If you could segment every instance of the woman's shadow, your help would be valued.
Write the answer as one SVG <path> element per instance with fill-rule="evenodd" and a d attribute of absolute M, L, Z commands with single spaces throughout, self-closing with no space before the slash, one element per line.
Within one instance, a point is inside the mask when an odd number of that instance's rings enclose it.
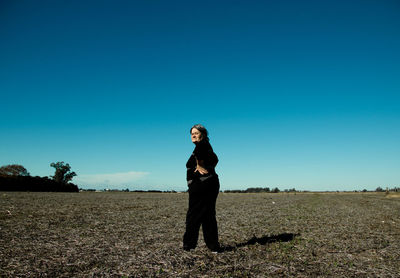
<path fill-rule="evenodd" d="M 301 234 L 285 233 L 281 233 L 283 234 L 268 236 L 264 236 L 259 238 L 255 236 L 252 237 L 252 238 L 245 242 L 240 243 L 233 245 L 222 246 L 220 252 L 226 252 L 233 251 L 240 247 L 248 246 L 249 245 L 253 245 L 257 243 L 261 245 L 264 245 L 268 243 L 281 242 L 288 242 L 294 240 L 294 238 L 300 235 Z"/>

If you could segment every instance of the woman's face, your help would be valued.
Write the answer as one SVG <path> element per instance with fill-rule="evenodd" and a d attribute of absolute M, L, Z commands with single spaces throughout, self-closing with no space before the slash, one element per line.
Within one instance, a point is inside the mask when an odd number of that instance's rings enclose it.
<path fill-rule="evenodd" d="M 191 139 L 193 143 L 195 143 L 200 142 L 203 138 L 201 133 L 198 129 L 194 128 L 191 131 Z"/>

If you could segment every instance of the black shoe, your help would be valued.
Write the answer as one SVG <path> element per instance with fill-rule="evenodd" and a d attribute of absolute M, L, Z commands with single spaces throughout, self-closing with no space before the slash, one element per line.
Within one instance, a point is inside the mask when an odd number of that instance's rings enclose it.
<path fill-rule="evenodd" d="M 220 245 L 219 244 L 208 248 L 210 249 L 212 253 L 221 253 L 222 251 L 222 249 Z"/>
<path fill-rule="evenodd" d="M 237 248 L 233 246 L 219 246 L 218 248 L 214 249 L 210 249 L 214 254 L 219 253 L 234 251 Z"/>
<path fill-rule="evenodd" d="M 183 249 L 185 251 L 190 251 L 196 249 L 194 247 L 190 247 L 184 246 Z"/>

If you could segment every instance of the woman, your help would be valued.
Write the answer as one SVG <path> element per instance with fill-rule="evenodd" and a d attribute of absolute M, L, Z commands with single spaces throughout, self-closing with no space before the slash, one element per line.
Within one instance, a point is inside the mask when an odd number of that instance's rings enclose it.
<path fill-rule="evenodd" d="M 183 248 L 187 251 L 196 248 L 197 244 L 200 226 L 202 225 L 204 240 L 208 248 L 213 251 L 219 251 L 220 247 L 218 239 L 218 232 L 215 207 L 220 185 L 218 176 L 214 170 L 218 162 L 218 158 L 214 152 L 209 142 L 208 133 L 205 127 L 197 123 L 190 129 L 191 139 L 196 146 L 192 154 L 186 164 L 187 170 L 187 181 L 189 189 L 189 206 L 186 219 L 186 231 L 183 240 Z"/>

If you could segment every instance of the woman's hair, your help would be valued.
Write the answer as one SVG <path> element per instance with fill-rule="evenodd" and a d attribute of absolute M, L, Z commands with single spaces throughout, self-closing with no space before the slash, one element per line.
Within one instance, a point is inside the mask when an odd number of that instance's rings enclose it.
<path fill-rule="evenodd" d="M 204 140 L 209 141 L 208 132 L 207 130 L 203 125 L 199 124 L 195 124 L 190 130 L 190 134 L 191 133 L 193 128 L 194 128 L 200 131 L 202 135 L 203 139 L 206 139 Z"/>

